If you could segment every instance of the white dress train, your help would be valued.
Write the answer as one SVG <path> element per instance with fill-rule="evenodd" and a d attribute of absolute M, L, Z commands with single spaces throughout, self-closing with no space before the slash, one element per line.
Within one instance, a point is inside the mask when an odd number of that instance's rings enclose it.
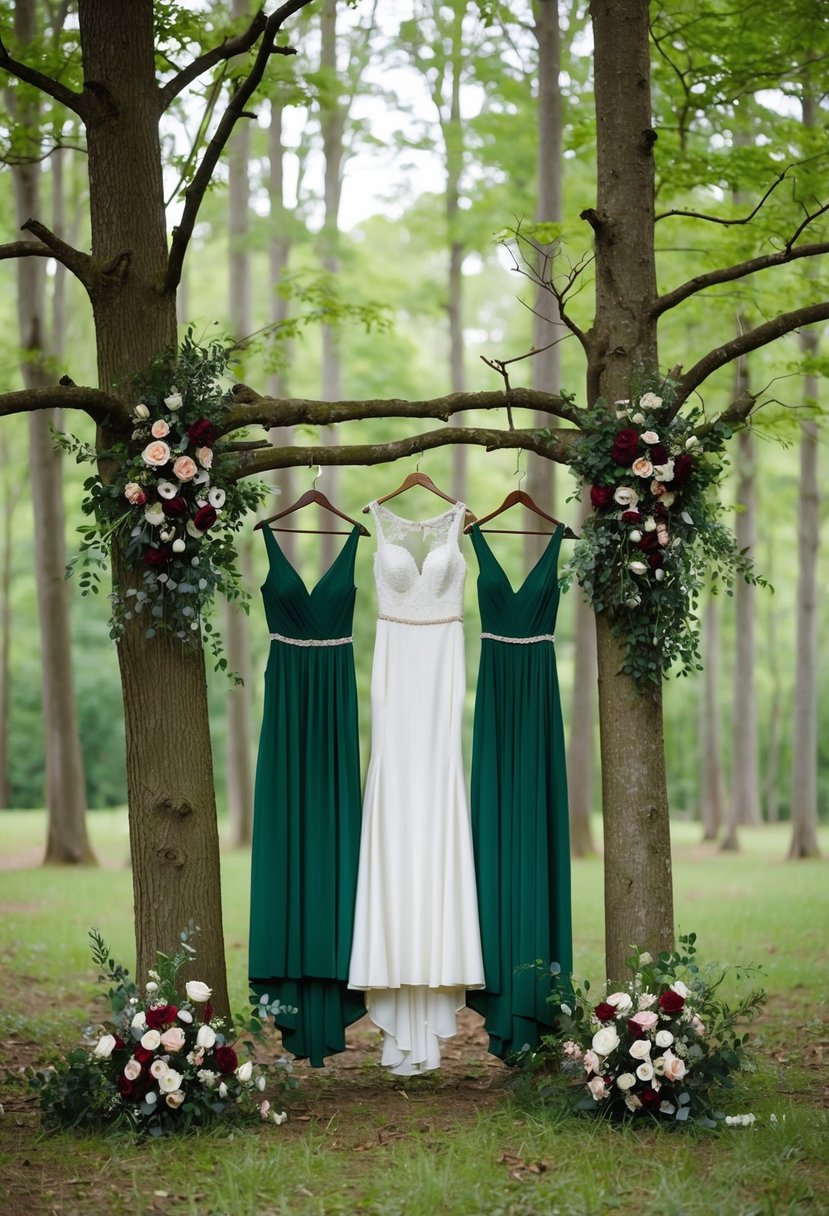
<path fill-rule="evenodd" d="M 378 541 L 375 570 L 379 612 L 372 675 L 372 754 L 366 780 L 349 986 L 365 992 L 369 1016 L 385 1032 L 381 1062 L 398 1075 L 420 1074 L 440 1066 L 440 1041 L 456 1033 L 456 1012 L 465 1005 L 465 990 L 484 985 L 470 820 L 462 763 L 461 730 L 465 690 L 465 672 L 462 618 L 466 565 L 458 545 L 466 508 L 461 504 L 428 521 L 409 521 L 372 502 Z"/>

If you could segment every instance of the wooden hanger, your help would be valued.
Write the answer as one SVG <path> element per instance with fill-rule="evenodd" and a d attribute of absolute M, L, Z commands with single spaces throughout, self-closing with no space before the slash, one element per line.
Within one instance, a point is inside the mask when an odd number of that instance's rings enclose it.
<path fill-rule="evenodd" d="M 500 506 L 482 518 L 469 524 L 464 528 L 464 532 L 469 532 L 474 522 L 481 528 L 489 521 L 516 505 L 521 505 L 555 526 L 564 526 L 565 530 L 563 535 L 565 539 L 577 539 L 576 535 L 571 528 L 552 516 L 539 506 L 528 493 L 517 488 L 508 494 Z M 539 529 L 485 529 L 491 532 L 502 532 L 523 535 L 542 535 L 549 534 Z"/>
<path fill-rule="evenodd" d="M 325 509 L 360 530 L 360 534 L 364 536 L 370 536 L 369 530 L 361 523 L 353 519 L 335 507 L 323 493 L 314 487 L 304 493 L 291 505 L 279 512 L 256 524 L 254 530 L 262 528 L 309 505 L 315 504 Z M 317 534 L 344 534 L 343 530 L 334 529 L 312 528 L 303 529 L 281 527 L 272 530 L 290 532 L 301 532 Z"/>
<path fill-rule="evenodd" d="M 459 500 L 447 494 L 438 487 L 427 474 L 417 470 L 408 474 L 397 488 L 375 500 L 379 505 L 401 494 L 414 486 L 420 486 L 428 490 L 443 500 L 456 505 Z M 466 516 L 470 522 L 475 522 L 475 516 L 467 507 Z M 363 513 L 369 512 L 370 505 L 363 507 Z"/>

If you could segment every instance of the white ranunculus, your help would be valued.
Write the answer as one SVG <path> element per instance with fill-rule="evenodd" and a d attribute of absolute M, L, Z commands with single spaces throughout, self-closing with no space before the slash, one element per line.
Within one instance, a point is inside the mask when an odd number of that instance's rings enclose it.
<path fill-rule="evenodd" d="M 186 548 L 186 542 L 182 538 L 178 538 L 173 541 L 172 548 L 173 552 L 179 554 L 184 552 Z"/>
<path fill-rule="evenodd" d="M 93 1051 L 94 1056 L 100 1058 L 109 1058 L 116 1045 L 116 1038 L 111 1034 L 104 1034 L 99 1040 Z"/>
<path fill-rule="evenodd" d="M 605 999 L 606 1003 L 612 1006 L 617 1010 L 617 1014 L 627 1014 L 632 1008 L 632 1001 L 630 995 L 626 992 L 618 991 L 608 995 Z"/>
<path fill-rule="evenodd" d="M 650 1060 L 645 1060 L 636 1068 L 636 1076 L 643 1081 L 648 1081 L 652 1080 L 654 1073 L 653 1065 Z"/>
<path fill-rule="evenodd" d="M 226 498 L 226 494 L 224 490 L 218 487 L 213 487 L 208 494 L 208 501 L 214 508 L 218 510 L 224 505 Z"/>
<path fill-rule="evenodd" d="M 592 1040 L 592 1048 L 598 1055 L 607 1056 L 618 1047 L 620 1040 L 615 1028 L 612 1026 L 605 1026 L 595 1033 Z"/>
<path fill-rule="evenodd" d="M 663 1048 L 670 1047 L 674 1041 L 674 1036 L 670 1031 L 662 1029 L 658 1031 L 655 1036 L 655 1042 L 657 1047 Z"/>
<path fill-rule="evenodd" d="M 163 400 L 168 409 L 174 412 L 180 409 L 183 403 L 182 395 L 173 386 L 171 389 L 170 395 Z"/>
<path fill-rule="evenodd" d="M 652 392 L 647 392 L 640 397 L 639 402 L 640 408 L 644 410 L 655 410 L 660 408 L 663 403 L 663 399 Z"/>
<path fill-rule="evenodd" d="M 143 402 L 139 402 L 136 406 L 134 412 L 136 417 L 142 420 L 148 419 L 150 415 L 150 411 L 147 405 Z"/>
<path fill-rule="evenodd" d="M 128 1061 L 123 1070 L 123 1073 L 126 1078 L 131 1081 L 137 1079 L 141 1072 L 141 1063 L 132 1056 Z"/>
<path fill-rule="evenodd" d="M 247 1060 L 236 1069 L 236 1075 L 240 1082 L 247 1083 L 251 1078 L 253 1069 L 253 1065 L 251 1061 Z"/>
<path fill-rule="evenodd" d="M 150 1029 L 141 1037 L 141 1046 L 147 1050 L 154 1051 L 159 1047 L 161 1040 L 160 1032 L 156 1029 Z"/>
<path fill-rule="evenodd" d="M 614 501 L 624 509 L 630 509 L 635 508 L 639 500 L 638 494 L 632 487 L 624 486 L 619 486 L 614 493 Z"/>
<path fill-rule="evenodd" d="M 186 983 L 185 988 L 186 995 L 189 1000 L 195 1003 L 206 1003 L 210 998 L 213 990 L 201 981 L 195 980 L 191 980 Z"/>
<path fill-rule="evenodd" d="M 628 567 L 634 574 L 643 575 L 647 573 L 649 568 L 646 564 L 638 560 L 635 560 L 628 563 Z"/>
<path fill-rule="evenodd" d="M 204 1024 L 198 1030 L 196 1042 L 198 1047 L 209 1049 L 213 1047 L 216 1041 L 216 1034 L 212 1027 L 208 1024 Z"/>
<path fill-rule="evenodd" d="M 638 1039 L 631 1044 L 629 1050 L 629 1054 L 635 1059 L 644 1060 L 650 1056 L 651 1048 L 651 1044 L 649 1040 L 645 1039 Z"/>
<path fill-rule="evenodd" d="M 649 430 L 642 433 L 640 437 L 643 442 L 649 445 L 655 444 L 659 442 L 659 437 L 656 432 Z"/>
<path fill-rule="evenodd" d="M 629 1090 L 634 1086 L 636 1079 L 634 1075 L 630 1073 L 621 1073 L 616 1079 L 616 1085 L 620 1090 L 625 1091 Z"/>
<path fill-rule="evenodd" d="M 155 527 L 159 526 L 164 523 L 165 517 L 160 503 L 146 504 L 144 513 L 146 522 Z"/>
<path fill-rule="evenodd" d="M 164 1093 L 172 1093 L 180 1088 L 183 1078 L 181 1074 L 172 1068 L 168 1068 L 159 1080 L 159 1089 Z"/>

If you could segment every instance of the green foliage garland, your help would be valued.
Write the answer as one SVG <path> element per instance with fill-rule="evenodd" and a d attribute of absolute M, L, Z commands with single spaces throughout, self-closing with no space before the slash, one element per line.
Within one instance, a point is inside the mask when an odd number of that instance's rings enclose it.
<path fill-rule="evenodd" d="M 578 579 L 596 613 L 609 612 L 614 636 L 627 643 L 623 669 L 642 687 L 657 685 L 668 668 L 676 664 L 683 676 L 700 667 L 697 605 L 707 573 L 715 593 L 721 585 L 730 596 L 736 576 L 764 586 L 767 582 L 755 573 L 746 551 L 739 551 L 729 530 L 719 521 L 723 508 L 714 493 L 725 468 L 724 448 L 731 432 L 723 423 L 706 424 L 697 408 L 677 415 L 670 404 L 676 386 L 667 379 L 654 390 L 645 390 L 632 400 L 616 401 L 611 409 L 599 400 L 585 419 L 586 434 L 574 444 L 570 467 L 581 482 L 587 483 L 593 512 L 585 521 L 582 534 L 562 575 L 563 587 Z"/>
<path fill-rule="evenodd" d="M 219 341 L 200 346 L 189 330 L 177 352 L 158 356 L 145 375 L 135 379 L 134 427 L 129 442 L 117 443 L 108 451 L 98 453 L 72 436 L 61 436 L 61 445 L 80 461 L 112 462 L 117 472 L 109 482 L 95 476 L 86 480 L 83 511 L 95 521 L 81 528 L 81 551 L 69 566 L 81 565 L 81 594 L 96 593 L 112 546 L 117 545 L 128 567 L 139 572 L 134 585 L 112 595 L 111 637 L 120 638 L 128 621 L 140 619 L 148 639 L 165 630 L 187 645 L 209 642 L 220 669 L 226 669 L 219 639 L 205 615 L 218 591 L 247 610 L 246 596 L 239 583 L 233 536 L 267 493 L 263 484 L 236 482 L 229 477 L 234 462 L 221 441 L 221 427 L 227 406 L 227 394 L 220 384 L 228 366 L 228 351 Z"/>

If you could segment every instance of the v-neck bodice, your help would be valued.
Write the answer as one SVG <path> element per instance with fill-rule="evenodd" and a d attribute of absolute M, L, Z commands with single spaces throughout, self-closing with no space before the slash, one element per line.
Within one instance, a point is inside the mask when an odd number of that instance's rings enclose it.
<path fill-rule="evenodd" d="M 285 555 L 272 531 L 267 526 L 263 529 L 269 562 L 269 572 L 261 588 L 268 626 L 271 631 L 296 640 L 323 640 L 346 637 L 351 634 L 356 589 L 354 585 L 354 565 L 360 529 L 355 526 L 332 564 L 310 591 L 301 577 Z"/>
<path fill-rule="evenodd" d="M 545 549 L 521 585 L 514 590 L 503 568 L 497 560 L 479 527 L 474 524 L 471 530 L 472 542 L 479 562 L 478 593 L 482 628 L 484 632 L 506 637 L 531 637 L 554 633 L 559 597 L 559 587 L 556 573 L 558 555 L 564 529 L 560 526 L 553 532 Z"/>

